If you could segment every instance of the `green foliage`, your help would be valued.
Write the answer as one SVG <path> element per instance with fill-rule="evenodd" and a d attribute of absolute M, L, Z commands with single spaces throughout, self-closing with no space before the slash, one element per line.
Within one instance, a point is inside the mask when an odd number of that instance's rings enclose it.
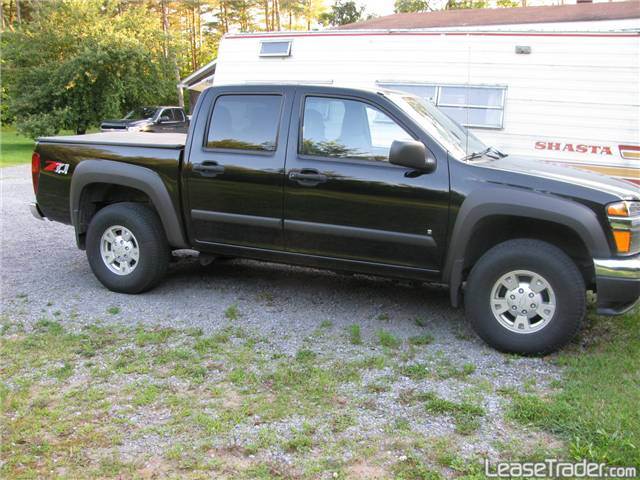
<path fill-rule="evenodd" d="M 394 5 L 394 9 L 395 13 L 403 13 L 420 12 L 424 12 L 430 10 L 429 3 L 427 0 L 395 0 Z"/>
<path fill-rule="evenodd" d="M 561 352 L 557 361 L 566 367 L 561 390 L 545 398 L 534 394 L 511 393 L 513 401 L 508 415 L 520 423 L 532 425 L 562 436 L 568 441 L 571 455 L 574 460 L 586 459 L 616 465 L 640 465 L 640 374 L 640 313 L 637 309 L 623 317 L 599 318 L 593 323 L 595 331 L 586 333 L 591 338 L 604 339 L 587 349 L 577 348 Z"/>
<path fill-rule="evenodd" d="M 438 472 L 430 468 L 424 463 L 423 459 L 416 455 L 412 454 L 395 464 L 393 468 L 394 478 L 398 480 L 443 480 L 444 477 Z"/>
<path fill-rule="evenodd" d="M 16 126 L 21 133 L 31 137 L 56 133 L 63 129 L 71 129 L 81 134 L 107 117 L 119 117 L 129 109 L 144 104 L 175 103 L 175 77 L 171 78 L 169 65 L 162 52 L 163 38 L 157 27 L 156 20 L 149 16 L 143 7 L 131 7 L 120 11 L 114 3 L 97 0 L 73 1 L 42 2 L 38 16 L 13 32 L 5 32 L 2 39 L 4 80 L 7 88 L 7 116 L 15 116 Z"/>
<path fill-rule="evenodd" d="M 31 139 L 18 135 L 13 126 L 3 125 L 0 134 L 0 167 L 30 162 L 32 153 L 34 148 L 34 143 Z"/>
<path fill-rule="evenodd" d="M 332 5 L 331 10 L 320 15 L 319 21 L 324 24 L 333 26 L 344 25 L 357 22 L 361 19 L 365 9 L 365 7 L 358 8 L 355 1 L 351 0 L 347 1 L 339 0 Z"/>
<path fill-rule="evenodd" d="M 433 342 L 434 341 L 434 337 L 430 334 L 422 334 L 424 335 L 414 336 L 409 338 L 409 343 L 412 345 L 420 346 L 427 345 Z"/>
<path fill-rule="evenodd" d="M 361 329 L 360 325 L 356 324 L 351 324 L 347 329 L 349 338 L 349 342 L 354 345 L 362 345 Z"/>
<path fill-rule="evenodd" d="M 380 345 L 385 346 L 383 347 L 391 348 L 395 349 L 401 347 L 402 341 L 389 332 L 384 330 L 379 330 L 377 333 Z"/>
<path fill-rule="evenodd" d="M 227 308 L 224 312 L 225 317 L 229 320 L 233 321 L 238 319 L 240 315 L 238 308 L 236 304 L 233 304 Z"/>
<path fill-rule="evenodd" d="M 480 9 L 489 7 L 488 1 L 484 0 L 448 0 L 445 8 L 448 10 L 457 9 Z"/>
<path fill-rule="evenodd" d="M 497 4 L 498 7 L 507 8 L 513 8 L 523 6 L 521 3 L 515 0 L 497 0 L 496 4 Z"/>
<path fill-rule="evenodd" d="M 427 392 L 421 396 L 425 401 L 425 407 L 427 412 L 435 414 L 448 414 L 453 416 L 456 424 L 456 432 L 463 435 L 468 435 L 476 431 L 480 425 L 480 419 L 485 413 L 483 408 L 477 405 L 468 402 L 456 403 L 440 398 L 431 392 Z"/>
<path fill-rule="evenodd" d="M 0 85 L 0 124 L 4 125 L 11 124 L 14 120 L 14 115 L 9 111 L 8 107 L 7 102 L 9 98 L 7 90 L 3 85 Z"/>

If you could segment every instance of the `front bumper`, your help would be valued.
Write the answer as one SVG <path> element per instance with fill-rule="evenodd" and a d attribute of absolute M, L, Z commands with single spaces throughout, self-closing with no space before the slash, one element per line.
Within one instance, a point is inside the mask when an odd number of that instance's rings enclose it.
<path fill-rule="evenodd" d="M 611 259 L 594 259 L 594 263 L 596 278 L 597 298 L 597 310 L 600 315 L 616 315 L 625 313 L 634 307 L 640 300 L 640 254 L 631 257 Z"/>
<path fill-rule="evenodd" d="M 36 219 L 40 220 L 44 220 L 45 218 L 39 207 L 36 203 L 33 202 L 28 205 L 32 214 Z"/>

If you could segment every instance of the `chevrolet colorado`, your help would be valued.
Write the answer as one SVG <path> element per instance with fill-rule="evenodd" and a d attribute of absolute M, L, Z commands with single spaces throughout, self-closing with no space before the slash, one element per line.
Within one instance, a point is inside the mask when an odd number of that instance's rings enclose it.
<path fill-rule="evenodd" d="M 631 183 L 561 166 L 515 158 L 491 148 L 422 99 L 400 92 L 297 85 L 241 85 L 212 87 L 200 96 L 188 134 L 107 133 L 39 139 L 33 155 L 32 170 L 36 201 L 31 207 L 34 216 L 74 225 L 78 247 L 85 250 L 94 274 L 109 290 L 138 294 L 156 285 L 166 272 L 172 249 L 192 248 L 204 255 L 234 256 L 448 284 L 452 306 L 464 303 L 466 315 L 477 333 L 496 349 L 527 354 L 540 354 L 559 349 L 575 335 L 586 313 L 586 290 L 597 291 L 597 312 L 610 316 L 632 309 L 640 295 L 640 193 Z"/>

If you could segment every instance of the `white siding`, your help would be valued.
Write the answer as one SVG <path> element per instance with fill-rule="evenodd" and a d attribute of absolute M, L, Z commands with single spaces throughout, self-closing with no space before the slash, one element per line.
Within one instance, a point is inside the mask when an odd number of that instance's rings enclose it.
<path fill-rule="evenodd" d="M 620 155 L 617 145 L 639 145 L 640 140 L 640 38 L 637 33 L 624 36 L 611 34 L 580 36 L 573 34 L 538 35 L 524 32 L 533 28 L 540 32 L 559 28 L 555 26 L 520 26 L 525 31 L 490 35 L 441 34 L 431 35 L 366 33 L 292 34 L 293 43 L 290 58 L 262 58 L 258 56 L 260 35 L 224 38 L 221 42 L 215 79 L 216 84 L 255 82 L 324 82 L 336 85 L 374 87 L 377 82 L 412 82 L 442 84 L 500 85 L 507 87 L 503 130 L 473 129 L 482 139 L 508 152 L 541 158 L 600 165 L 638 168 L 640 160 L 625 160 Z M 550 151 L 535 149 L 535 142 L 557 142 L 563 144 L 608 146 L 612 154 L 586 152 Z M 515 55 L 516 45 L 532 47 L 529 55 Z M 611 22 L 597 22 L 588 30 L 596 32 L 604 24 L 611 28 Z M 628 21 L 620 21 L 617 28 L 629 28 L 632 24 Z M 629 170 L 631 176 L 640 177 L 637 170 Z"/>

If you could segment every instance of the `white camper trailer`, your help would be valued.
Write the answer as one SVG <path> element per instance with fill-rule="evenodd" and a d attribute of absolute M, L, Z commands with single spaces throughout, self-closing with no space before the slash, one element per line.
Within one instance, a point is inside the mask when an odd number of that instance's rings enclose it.
<path fill-rule="evenodd" d="M 305 82 L 357 87 L 377 87 L 408 91 L 431 100 L 453 118 L 470 129 L 485 142 L 509 153 L 567 163 L 640 183 L 640 1 L 618 3 L 395 15 L 330 31 L 235 34 L 225 36 L 221 43 L 214 77 L 201 85 L 258 82 Z"/>

